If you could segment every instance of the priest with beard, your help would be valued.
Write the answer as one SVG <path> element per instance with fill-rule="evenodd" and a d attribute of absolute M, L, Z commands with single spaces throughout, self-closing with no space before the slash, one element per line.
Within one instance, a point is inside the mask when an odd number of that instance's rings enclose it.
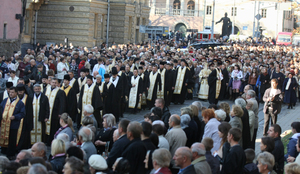
<path fill-rule="evenodd" d="M 120 67 L 117 63 L 115 66 L 117 70 L 118 74 L 117 74 L 121 80 L 122 82 L 122 88 L 121 105 L 121 113 L 120 117 L 123 117 L 123 113 L 125 112 L 127 100 L 128 100 L 128 85 L 129 81 L 128 81 L 127 77 L 123 71 L 125 71 L 125 67 L 122 66 L 120 69 Z"/>
<path fill-rule="evenodd" d="M 135 68 L 133 72 L 133 76 L 131 78 L 129 86 L 128 86 L 130 90 L 129 95 L 128 107 L 134 115 L 137 111 L 137 109 L 141 109 L 141 99 L 143 91 L 143 82 L 142 78 L 138 75 L 138 70 Z"/>
<path fill-rule="evenodd" d="M 149 75 L 149 78 L 147 86 L 148 95 L 147 96 L 147 104 L 149 109 L 152 109 L 150 108 L 154 107 L 155 100 L 157 99 L 157 92 L 162 90 L 161 77 L 159 73 L 157 72 L 158 68 L 159 67 L 155 64 L 152 64 L 152 70 Z"/>
<path fill-rule="evenodd" d="M 76 98 L 77 93 L 76 92 L 70 84 L 70 75 L 65 73 L 63 81 L 63 86 L 60 88 L 65 92 L 66 98 L 65 102 L 66 110 L 66 111 L 71 118 L 71 119 L 75 121 L 78 112 L 77 107 L 77 96 Z"/>
<path fill-rule="evenodd" d="M 74 71 L 70 70 L 69 72 L 68 70 L 68 74 L 70 78 L 69 82 L 69 86 L 73 87 L 72 88 L 75 92 L 77 95 L 80 91 L 79 90 L 79 84 L 76 78 L 74 78 Z M 64 86 L 64 82 L 62 85 Z"/>
<path fill-rule="evenodd" d="M 46 123 L 49 119 L 50 112 L 49 103 L 48 97 L 43 93 L 42 94 L 41 85 L 37 84 L 35 84 L 34 87 L 34 94 L 32 103 L 33 109 L 33 125 L 32 130 L 30 134 L 30 138 L 31 144 L 32 145 L 38 142 L 46 142 Z"/>
<path fill-rule="evenodd" d="M 40 87 L 41 87 L 41 91 L 47 90 L 46 89 L 47 87 L 51 85 L 49 84 L 48 83 L 48 75 L 45 75 L 45 73 L 42 77 L 42 83 Z"/>
<path fill-rule="evenodd" d="M 111 100 L 106 98 L 108 98 L 108 97 L 110 86 L 112 83 L 110 82 L 110 78 L 109 74 L 104 74 L 103 90 L 102 96 L 103 102 L 103 115 L 110 112 L 107 112 L 112 110 L 110 109 L 111 107 L 110 103 L 107 103 Z"/>
<path fill-rule="evenodd" d="M 166 70 L 164 66 L 166 62 L 161 61 L 159 66 L 158 73 L 159 73 L 161 77 L 161 81 L 162 89 L 161 91 L 158 91 L 157 98 L 164 98 L 162 99 L 166 100 L 166 84 L 167 86 L 166 81 Z"/>
<path fill-rule="evenodd" d="M 60 115 L 64 113 L 66 110 L 66 105 L 65 107 L 66 101 L 65 103 L 66 97 L 65 92 L 58 87 L 57 88 L 58 83 L 58 79 L 56 78 L 52 78 L 49 87 L 47 87 L 44 93 L 48 98 L 49 102 L 49 106 L 50 110 L 48 122 L 47 120 L 46 125 L 46 130 L 45 128 L 46 133 L 47 145 L 49 145 L 50 146 L 56 132 L 59 129 L 60 125 L 59 123 L 60 119 Z"/>
<path fill-rule="evenodd" d="M 93 116 L 94 115 L 98 123 L 98 125 L 100 125 L 102 121 L 101 120 L 100 111 L 103 107 L 102 99 L 99 88 L 98 87 L 94 82 L 93 84 L 93 77 L 90 75 L 88 75 L 86 80 L 86 84 L 83 86 L 82 86 L 79 97 L 78 107 L 80 111 L 80 115 L 77 118 L 77 127 L 80 128 L 81 123 L 84 116 L 84 106 L 89 104 L 93 106 L 94 110 Z"/>
<path fill-rule="evenodd" d="M 109 81 L 111 84 L 108 88 L 108 92 L 106 100 L 106 105 L 108 106 L 106 112 L 108 113 L 112 113 L 115 117 L 117 122 L 119 121 L 119 117 L 121 117 L 121 105 L 123 93 L 123 82 L 122 78 L 118 75 L 117 68 L 115 67 L 113 67 L 111 71 L 112 71 L 112 76 L 111 76 Z"/>
<path fill-rule="evenodd" d="M 22 119 L 21 119 L 18 131 L 17 138 L 17 150 L 19 151 L 23 149 L 27 149 L 31 147 L 30 138 L 30 133 L 33 128 L 33 114 L 32 97 L 26 94 L 26 92 L 25 85 L 21 84 L 18 84 L 17 86 L 18 96 L 25 106 L 25 111 L 26 113 L 24 118 Z"/>
<path fill-rule="evenodd" d="M 95 82 L 94 82 L 99 89 L 102 99 L 103 106 L 101 112 L 100 110 L 102 116 L 103 114 L 104 116 L 105 110 L 105 100 L 104 100 L 107 94 L 107 85 L 106 85 L 104 80 L 102 83 L 102 76 L 98 74 L 97 76 L 96 74 L 96 78 Z M 107 73 L 108 77 L 110 76 Z M 105 74 L 104 75 L 105 77 Z M 109 82 L 109 79 L 108 80 Z"/>
<path fill-rule="evenodd" d="M 13 85 L 13 83 L 11 82 L 6 82 L 6 90 L 0 93 L 0 103 L 5 99 L 9 97 L 10 86 L 11 88 Z"/>
<path fill-rule="evenodd" d="M 185 100 L 186 96 L 187 88 L 188 88 L 188 84 L 191 78 L 192 77 L 189 68 L 186 66 L 188 65 L 185 59 L 181 59 L 181 66 L 176 70 L 175 81 L 174 98 L 174 104 L 179 104 L 177 103 L 183 104 Z"/>
<path fill-rule="evenodd" d="M 210 104 L 217 104 L 218 102 L 219 95 L 221 87 L 221 78 L 220 76 L 221 70 L 218 66 L 216 69 L 215 67 L 212 63 L 210 66 L 210 67 L 212 71 L 209 76 L 208 79 L 209 91 L 208 100 Z M 221 65 L 221 62 L 218 62 L 219 67 Z"/>

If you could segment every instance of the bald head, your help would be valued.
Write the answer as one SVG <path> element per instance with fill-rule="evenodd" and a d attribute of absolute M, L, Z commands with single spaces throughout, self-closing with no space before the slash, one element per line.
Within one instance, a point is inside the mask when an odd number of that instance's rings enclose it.
<path fill-rule="evenodd" d="M 176 166 L 180 167 L 182 169 L 190 165 L 191 165 L 192 157 L 193 159 L 192 151 L 187 147 L 181 147 L 177 149 L 173 158 L 175 162 Z"/>
<path fill-rule="evenodd" d="M 174 114 L 170 117 L 169 122 L 170 127 L 172 127 L 180 125 L 181 120 L 179 115 Z"/>

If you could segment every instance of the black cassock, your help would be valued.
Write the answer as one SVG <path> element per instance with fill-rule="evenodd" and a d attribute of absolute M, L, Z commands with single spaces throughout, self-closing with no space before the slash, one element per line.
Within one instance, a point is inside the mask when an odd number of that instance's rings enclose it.
<path fill-rule="evenodd" d="M 75 79 L 75 82 L 74 82 L 72 87 L 76 94 L 77 94 L 81 91 L 79 91 L 79 86 L 78 81 L 79 80 Z M 71 80 L 72 80 L 72 79 L 71 78 Z"/>
<path fill-rule="evenodd" d="M 153 89 L 153 91 L 151 100 L 148 100 L 147 98 L 147 104 L 149 108 L 155 107 L 154 106 L 155 101 L 157 98 L 157 90 L 161 90 L 162 89 L 161 82 L 161 77 L 159 73 L 157 72 L 156 71 L 157 75 L 156 79 Z M 147 83 L 147 88 L 150 88 L 150 84 L 151 82 L 149 81 L 151 80 L 150 77 L 151 72 L 149 75 L 148 85 Z M 157 89 L 158 87 L 159 85 L 159 89 Z M 149 96 L 149 93 L 148 94 Z"/>
<path fill-rule="evenodd" d="M 77 106 L 77 96 L 76 96 L 77 94 L 73 87 L 71 87 L 71 88 L 68 93 L 67 95 L 66 93 L 65 107 L 66 105 L 66 111 L 73 121 L 75 121 L 77 117 L 76 117 L 78 113 Z M 65 88 L 64 86 L 63 88 Z"/>
<path fill-rule="evenodd" d="M 216 99 L 216 83 L 218 79 L 217 74 L 217 72 L 215 68 L 210 74 L 208 78 L 209 91 L 208 100 L 210 104 L 216 104 L 218 103 L 218 99 Z"/>
<path fill-rule="evenodd" d="M 41 122 L 42 126 L 42 140 L 45 144 L 47 140 L 46 139 L 46 134 L 45 130 L 46 128 L 45 119 L 49 119 L 50 112 L 49 103 L 48 97 L 43 93 L 41 93 L 40 99 L 40 103 L 38 117 L 38 121 Z M 32 122 L 33 125 L 33 120 L 31 120 Z"/>
<path fill-rule="evenodd" d="M 95 117 L 99 125 L 101 124 L 101 120 L 100 111 L 103 107 L 102 98 L 100 92 L 100 91 L 97 85 L 96 84 L 93 91 L 92 102 L 91 106 L 92 105 L 94 109 L 94 113 L 93 114 Z M 84 89 L 86 85 L 83 85 L 81 89 L 79 98 L 78 107 L 80 111 L 80 115 L 78 115 L 77 120 L 77 127 L 81 125 L 81 118 L 83 110 L 82 105 L 82 99 L 84 91 Z"/>
<path fill-rule="evenodd" d="M 228 98 L 229 94 L 228 96 L 227 90 L 227 87 L 226 82 L 228 85 L 229 81 L 229 76 L 228 72 L 226 68 L 225 67 L 222 71 L 223 79 L 221 82 L 221 87 L 219 96 L 219 100 L 223 100 Z"/>
<path fill-rule="evenodd" d="M 174 94 L 174 103 L 177 104 L 179 103 L 182 104 L 184 103 L 186 96 L 187 90 L 189 86 L 184 85 L 186 84 L 190 84 L 189 83 L 191 80 L 191 73 L 188 67 L 186 67 L 186 69 L 183 81 L 181 92 L 180 94 Z M 175 76 L 175 83 L 174 87 L 176 84 L 178 74 L 179 68 L 182 68 L 180 67 L 178 68 L 177 68 Z"/>
<path fill-rule="evenodd" d="M 66 98 L 65 92 L 63 90 L 59 89 L 56 95 L 54 102 L 53 108 L 51 108 L 52 110 L 51 123 L 50 127 L 51 127 L 50 131 L 50 135 L 46 135 L 47 146 L 48 145 L 50 146 L 56 132 L 60 127 L 60 122 L 59 124 L 60 117 L 58 116 L 62 114 L 67 111 L 66 110 L 65 102 Z M 46 89 L 45 92 L 46 94 Z M 49 101 L 49 98 L 48 99 Z"/>
<path fill-rule="evenodd" d="M 33 108 L 32 104 L 33 100 L 28 94 L 27 96 L 26 103 L 23 104 L 25 104 L 25 108 L 26 114 L 23 120 L 23 124 L 21 136 L 19 140 L 18 147 L 17 145 L 17 150 L 27 149 L 31 147 L 30 134 L 30 133 L 33 128 Z"/>
<path fill-rule="evenodd" d="M 1 104 L 4 99 L 3 98 L 5 92 L 8 92 L 6 90 L 0 93 L 0 102 Z M 9 94 L 6 95 L 9 97 Z"/>
<path fill-rule="evenodd" d="M 165 102 L 165 106 L 169 106 L 171 102 L 173 94 L 174 89 L 173 91 L 172 87 L 175 87 L 175 78 L 174 80 L 175 72 L 172 70 L 166 70 L 165 75 L 165 95 L 166 93 Z"/>
<path fill-rule="evenodd" d="M 138 88 L 136 96 L 137 97 L 136 102 L 135 108 L 128 108 L 131 110 L 133 109 L 133 112 L 135 112 L 137 108 L 139 102 L 140 96 L 140 94 L 144 93 L 143 92 L 143 79 L 140 77 L 138 84 Z M 129 93 L 128 100 L 130 96 L 130 91 L 132 87 L 131 80 L 132 79 L 130 79 L 128 87 L 129 91 Z M 128 101 L 128 105 L 129 107 L 129 103 Z M 135 79 L 137 78 L 136 76 Z"/>
<path fill-rule="evenodd" d="M 122 77 L 121 79 L 119 75 L 118 77 L 119 77 L 118 84 L 117 82 L 116 87 L 114 84 L 110 84 L 109 88 L 108 89 L 106 100 L 106 113 L 112 113 L 115 117 L 117 122 L 119 121 L 119 117 L 121 117 L 122 112 L 121 108 L 121 104 L 123 93 L 123 89 L 122 89 L 124 85 L 123 84 Z"/>

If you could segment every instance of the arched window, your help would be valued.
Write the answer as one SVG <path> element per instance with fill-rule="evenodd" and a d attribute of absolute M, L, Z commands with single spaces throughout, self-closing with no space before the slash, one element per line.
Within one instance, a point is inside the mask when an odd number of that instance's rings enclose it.
<path fill-rule="evenodd" d="M 180 9 L 180 0 L 175 0 L 173 3 L 173 9 Z"/>

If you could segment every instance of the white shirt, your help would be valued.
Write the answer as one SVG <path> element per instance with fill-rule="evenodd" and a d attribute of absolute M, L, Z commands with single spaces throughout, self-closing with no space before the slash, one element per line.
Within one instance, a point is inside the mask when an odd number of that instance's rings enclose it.
<path fill-rule="evenodd" d="M 8 79 L 8 82 L 12 82 L 14 87 L 18 86 L 17 85 L 18 79 L 19 79 L 16 75 L 13 80 L 10 76 Z"/>

